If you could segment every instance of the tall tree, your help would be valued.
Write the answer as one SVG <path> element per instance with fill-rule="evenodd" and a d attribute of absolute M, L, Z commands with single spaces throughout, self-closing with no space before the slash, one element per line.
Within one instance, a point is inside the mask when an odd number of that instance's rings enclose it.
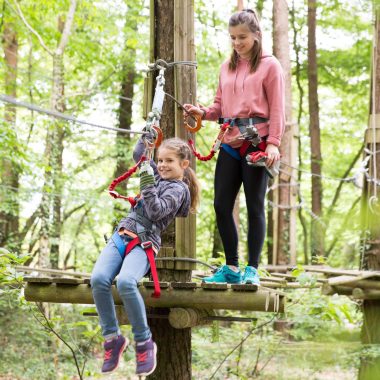
<path fill-rule="evenodd" d="M 19 248 L 20 242 L 18 238 L 19 226 L 19 203 L 18 199 L 19 179 L 19 166 L 14 155 L 10 155 L 1 159 L 1 172 L 0 205 L 0 246 L 6 246 L 11 249 L 15 248 Z M 5 93 L 9 96 L 16 97 L 17 83 L 16 84 L 18 63 L 18 38 L 13 22 L 9 19 L 7 9 L 4 9 L 3 20 L 5 19 L 3 26 L 2 42 L 4 53 L 4 58 L 7 69 L 5 70 L 4 83 Z M 4 121 L 8 124 L 7 128 L 16 150 L 17 148 L 17 137 L 14 126 L 16 121 L 16 111 L 14 106 L 5 103 L 4 114 Z"/>
<path fill-rule="evenodd" d="M 50 266 L 57 269 L 59 260 L 59 252 L 60 236 L 62 225 L 62 167 L 63 145 L 65 134 L 64 125 L 55 119 L 49 126 L 48 124 L 44 157 L 46 161 L 44 179 L 43 194 L 40 207 L 40 211 L 41 227 L 39 235 L 40 246 L 39 247 L 39 265 L 43 267 Z M 60 112 L 65 112 L 64 87 L 64 63 L 63 59 L 65 50 L 70 36 L 77 4 L 77 0 L 71 0 L 69 9 L 65 17 L 59 15 L 57 20 L 59 40 L 55 49 L 51 50 L 40 35 L 27 21 L 19 5 L 16 3 L 17 11 L 24 24 L 34 36 L 36 36 L 41 46 L 49 55 L 52 59 L 53 64 L 51 98 L 51 109 Z"/>
<path fill-rule="evenodd" d="M 280 147 L 282 160 L 294 167 L 296 163 L 297 152 L 296 125 L 292 123 L 292 105 L 291 82 L 291 68 L 288 31 L 289 33 L 288 22 L 289 12 L 286 0 L 274 0 L 273 5 L 273 48 L 274 54 L 279 60 L 283 68 L 285 76 L 285 104 L 286 126 L 285 132 Z M 275 198 L 278 200 L 277 220 L 274 224 L 276 227 L 274 231 L 273 248 L 273 264 L 286 264 L 290 262 L 295 265 L 296 251 L 295 243 L 296 237 L 295 225 L 296 226 L 295 189 L 291 187 L 291 183 L 294 182 L 295 174 L 295 170 L 287 167 L 286 173 L 280 173 L 278 181 L 278 186 L 275 191 L 278 193 Z"/>
<path fill-rule="evenodd" d="M 308 86 L 309 112 L 310 116 L 309 125 L 311 152 L 311 172 L 314 173 L 311 181 L 312 191 L 312 212 L 318 218 L 312 219 L 311 238 L 311 250 L 312 256 L 323 256 L 324 252 L 324 230 L 320 218 L 322 218 L 322 183 L 321 179 L 322 167 L 321 142 L 320 137 L 319 114 L 318 83 L 318 73 L 316 39 L 316 14 L 317 4 L 316 0 L 308 0 Z"/>

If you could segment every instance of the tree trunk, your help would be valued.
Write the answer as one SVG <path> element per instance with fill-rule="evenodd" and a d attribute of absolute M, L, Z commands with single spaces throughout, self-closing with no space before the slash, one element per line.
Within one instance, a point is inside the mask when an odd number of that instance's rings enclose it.
<path fill-rule="evenodd" d="M 320 141 L 319 112 L 318 89 L 317 61 L 316 40 L 316 0 L 308 0 L 308 78 L 309 98 L 309 109 L 310 119 L 309 124 L 311 151 L 311 172 L 316 174 L 312 176 L 311 184 L 312 188 L 312 212 L 318 218 L 312 219 L 311 238 L 311 249 L 312 257 L 320 256 L 324 256 L 324 231 L 321 219 L 322 217 L 322 194 L 321 169 L 322 161 Z"/>
<path fill-rule="evenodd" d="M 51 226 L 51 241 L 50 260 L 52 268 L 58 268 L 59 264 L 59 250 L 62 225 L 62 191 L 63 185 L 62 181 L 63 175 L 62 161 L 63 153 L 63 142 L 65 135 L 64 126 L 61 121 L 53 120 L 53 144 L 51 152 L 52 183 L 54 195 L 51 200 L 53 212 Z M 52 109 L 62 113 L 65 111 L 64 96 L 64 79 L 63 54 L 56 54 L 53 58 L 53 88 L 51 106 Z"/>
<path fill-rule="evenodd" d="M 48 127 L 45 150 L 45 158 L 47 166 L 45 170 L 44 179 L 43 194 L 40 209 L 41 227 L 39 237 L 39 252 L 38 265 L 44 267 L 51 266 L 57 269 L 59 262 L 59 253 L 60 239 L 62 224 L 62 195 L 63 179 L 62 170 L 63 142 L 65 134 L 64 127 L 61 123 L 54 120 Z M 60 112 L 65 112 L 64 89 L 64 68 L 63 59 L 65 50 L 70 35 L 77 3 L 76 0 L 70 0 L 70 7 L 65 20 L 60 15 L 58 18 L 58 27 L 61 37 L 56 49 L 52 53 L 43 43 L 42 38 L 40 41 L 42 45 L 52 57 L 53 61 L 53 84 L 51 96 L 51 109 Z"/>
<path fill-rule="evenodd" d="M 9 249 L 20 249 L 20 242 L 18 238 L 19 222 L 19 204 L 18 200 L 19 196 L 18 192 L 19 184 L 19 166 L 9 159 L 1 159 L 1 185 L 4 186 L 0 190 L 0 246 L 5 246 Z M 4 25 L 2 43 L 3 43 L 4 57 L 7 68 L 4 75 L 4 81 L 5 93 L 10 96 L 16 98 L 16 90 L 17 86 L 16 81 L 17 75 L 18 53 L 18 44 L 17 35 L 11 23 L 6 22 Z M 4 119 L 6 123 L 13 126 L 7 130 L 12 131 L 14 140 L 17 141 L 14 125 L 16 121 L 16 111 L 14 106 L 5 103 Z M 5 210 L 1 209 L 5 206 Z"/>
<path fill-rule="evenodd" d="M 380 157 L 379 153 L 380 147 L 380 130 L 379 126 L 380 116 L 380 50 L 379 46 L 380 40 L 380 6 L 374 4 L 375 21 L 374 36 L 374 43 L 372 55 L 372 74 L 369 127 L 366 132 L 365 137 L 366 148 L 372 152 L 368 165 L 368 173 L 372 180 L 368 182 L 365 177 L 362 195 L 362 205 L 361 212 L 363 233 L 364 235 L 363 249 L 361 265 L 362 269 L 380 271 L 380 204 L 378 191 L 379 187 L 380 171 Z M 362 305 L 363 315 L 363 323 L 361 335 L 362 343 L 366 345 L 380 345 L 380 300 L 364 300 Z M 380 378 L 380 355 L 376 357 L 362 358 L 359 373 L 359 380 L 368 380 Z"/>
<path fill-rule="evenodd" d="M 291 72 L 288 33 L 288 22 L 289 12 L 286 0 L 274 0 L 273 5 L 273 48 L 274 54 L 279 60 L 283 68 L 285 76 L 285 103 L 286 127 L 282 140 L 280 149 L 281 153 L 281 160 L 295 168 L 297 153 L 296 126 L 292 122 Z M 273 256 L 278 259 L 272 263 L 282 265 L 290 263 L 295 265 L 296 261 L 296 233 L 295 229 L 296 221 L 296 188 L 291 187 L 292 179 L 296 177 L 295 169 L 286 166 L 286 172 L 290 174 L 281 173 L 278 179 L 277 198 L 280 206 L 277 212 L 277 217 L 276 230 L 273 231 L 276 236 L 274 237 L 277 241 L 275 247 L 278 251 Z"/>

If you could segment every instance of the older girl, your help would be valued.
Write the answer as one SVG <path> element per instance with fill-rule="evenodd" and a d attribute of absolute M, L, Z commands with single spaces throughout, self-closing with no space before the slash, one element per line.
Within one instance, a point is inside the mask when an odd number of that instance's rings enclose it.
<path fill-rule="evenodd" d="M 214 181 L 215 191 L 214 205 L 218 227 L 225 251 L 226 263 L 213 275 L 203 280 L 207 282 L 248 283 L 260 284 L 257 269 L 266 231 L 264 203 L 268 179 L 267 175 L 271 168 L 280 158 L 279 148 L 285 124 L 284 87 L 283 73 L 277 58 L 263 51 L 261 30 L 258 18 L 253 10 L 248 9 L 236 13 L 229 19 L 229 32 L 233 50 L 230 58 L 221 65 L 218 88 L 213 104 L 208 107 L 199 107 L 189 104 L 184 105 L 187 111 L 204 119 L 228 123 L 230 127 L 224 138 L 217 161 Z M 246 200 L 248 216 L 248 263 L 243 274 L 240 273 L 238 258 L 238 236 L 233 217 L 234 203 L 239 190 L 243 183 Z M 261 150 L 267 152 L 266 167 L 253 167 L 249 165 L 249 153 Z M 257 134 L 251 132 L 256 130 Z"/>

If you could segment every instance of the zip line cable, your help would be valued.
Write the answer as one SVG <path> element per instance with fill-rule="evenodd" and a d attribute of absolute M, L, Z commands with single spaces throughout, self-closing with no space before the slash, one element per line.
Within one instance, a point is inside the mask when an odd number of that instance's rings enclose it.
<path fill-rule="evenodd" d="M 75 123 L 87 125 L 97 128 L 118 132 L 124 133 L 145 135 L 147 133 L 145 132 L 128 130 L 120 128 L 106 126 L 99 124 L 76 118 L 76 117 L 62 113 L 57 111 L 45 109 L 33 104 L 26 102 L 18 100 L 8 95 L 0 94 L 0 101 L 7 103 L 12 104 L 16 106 L 25 108 L 57 118 L 61 119 Z"/>

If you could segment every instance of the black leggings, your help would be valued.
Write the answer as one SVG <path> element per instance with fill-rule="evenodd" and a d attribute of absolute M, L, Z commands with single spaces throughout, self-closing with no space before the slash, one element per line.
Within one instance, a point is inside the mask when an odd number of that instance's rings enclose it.
<path fill-rule="evenodd" d="M 215 173 L 215 192 L 214 207 L 216 214 L 217 225 L 220 233 L 224 248 L 226 259 L 226 264 L 231 265 L 238 266 L 238 235 L 235 223 L 233 217 L 233 211 L 235 200 L 242 183 L 243 183 L 248 214 L 248 265 L 257 268 L 266 232 L 266 224 L 264 203 L 267 185 L 268 177 L 263 167 L 252 167 L 247 164 L 245 156 L 238 160 L 234 158 L 222 148 L 219 152 Z"/>

